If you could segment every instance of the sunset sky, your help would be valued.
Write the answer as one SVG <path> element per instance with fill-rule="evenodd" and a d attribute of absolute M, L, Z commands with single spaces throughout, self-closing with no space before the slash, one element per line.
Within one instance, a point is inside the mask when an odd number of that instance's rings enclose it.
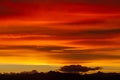
<path fill-rule="evenodd" d="M 91 67 L 98 66 L 103 67 L 103 71 L 110 72 L 120 72 L 120 0 L 0 0 L 0 71 L 4 73 L 6 69 L 8 71 L 6 72 L 13 71 L 28 70 L 28 66 L 29 66 L 29 70 L 32 69 L 36 69 L 40 71 L 44 69 L 45 67 L 45 71 L 51 69 L 51 65 L 53 70 L 57 68 L 55 67 L 66 65 L 74 64 L 78 64 L 88 66 L 93 66 Z M 37 68 L 34 68 L 36 64 Z M 15 68 L 11 67 L 14 66 Z"/>

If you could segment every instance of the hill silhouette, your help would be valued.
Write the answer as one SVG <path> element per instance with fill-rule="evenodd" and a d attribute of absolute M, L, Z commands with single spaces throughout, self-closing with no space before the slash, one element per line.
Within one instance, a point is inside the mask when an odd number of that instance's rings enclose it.
<path fill-rule="evenodd" d="M 64 73 L 52 71 L 50 71 L 46 73 L 40 72 L 40 73 L 35 70 L 28 72 L 14 73 L 8 73 L 0 74 L 0 80 L 120 80 L 120 73 L 107 73 L 99 72 L 92 74 L 84 74 L 84 75 L 77 73 Z"/>
<path fill-rule="evenodd" d="M 97 73 L 89 74 L 83 72 L 87 72 L 91 70 L 98 70 L 102 68 L 98 67 L 94 67 L 94 68 L 78 65 L 70 65 L 68 66 L 64 66 L 59 69 L 59 71 L 51 71 L 44 73 L 46 72 L 39 72 L 36 70 L 29 71 L 25 71 L 18 73 L 12 73 L 14 72 L 8 73 L 1 73 L 0 76 L 0 80 L 120 80 L 120 73 L 105 73 L 98 71 Z M 85 74 L 82 74 L 83 73 Z"/>

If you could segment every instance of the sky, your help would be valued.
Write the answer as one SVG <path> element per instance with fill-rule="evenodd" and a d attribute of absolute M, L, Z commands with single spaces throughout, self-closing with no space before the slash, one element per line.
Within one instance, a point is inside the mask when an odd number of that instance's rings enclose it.
<path fill-rule="evenodd" d="M 34 67 L 39 65 L 40 67 L 38 70 L 46 66 L 45 70 L 49 70 L 52 68 L 48 66 L 53 66 L 53 69 L 56 69 L 55 66 L 61 66 L 65 65 L 78 64 L 88 66 L 98 66 L 103 67 L 103 71 L 110 72 L 114 71 L 116 72 L 120 72 L 120 37 L 120 1 L 118 0 L 0 0 L 0 70 L 4 73 L 6 69 L 8 71 L 20 71 L 28 69 L 28 67 L 23 66 L 26 65 L 34 65 L 29 69 L 34 69 Z M 18 69 L 12 68 L 9 66 L 13 66 L 17 68 Z M 21 67 L 22 65 L 22 69 L 19 69 L 18 66 Z"/>

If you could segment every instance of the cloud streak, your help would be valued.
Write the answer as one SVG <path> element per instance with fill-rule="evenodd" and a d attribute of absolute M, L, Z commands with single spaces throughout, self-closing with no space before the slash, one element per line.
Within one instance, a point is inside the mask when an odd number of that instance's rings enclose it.
<path fill-rule="evenodd" d="M 6 49 L 12 50 L 10 49 L 14 50 L 19 49 L 24 49 L 33 50 L 40 51 L 51 52 L 55 50 L 57 51 L 57 50 L 61 51 L 59 50 L 70 49 L 74 47 L 59 46 L 2 46 L 1 48 L 0 46 L 0 50 L 8 50 Z"/>
<path fill-rule="evenodd" d="M 10 49 L 11 50 L 19 51 L 22 50 L 20 51 L 27 49 L 25 50 L 31 51 L 29 50 L 36 51 L 38 52 L 33 54 L 37 55 L 37 57 L 44 57 L 48 58 L 49 57 L 50 59 L 58 61 L 59 60 L 64 60 L 65 62 L 69 62 L 69 63 L 74 61 L 75 62 L 87 61 L 98 60 L 119 60 L 120 58 L 120 54 L 119 56 L 116 52 L 120 51 L 120 48 L 109 48 L 93 49 L 89 49 L 81 50 L 76 48 L 78 47 L 74 47 L 60 46 L 2 46 L 1 48 L 0 46 L 0 51 L 4 51 L 4 54 L 1 53 L 0 56 L 5 57 L 9 56 L 10 57 L 14 56 L 18 57 L 22 56 L 20 57 L 26 57 L 24 56 L 28 57 L 25 55 L 29 53 L 23 54 L 23 52 L 19 52 L 19 54 L 15 55 L 17 54 L 11 53 Z M 113 52 L 114 52 L 114 54 L 110 54 Z M 105 53 L 107 54 L 102 54 Z"/>

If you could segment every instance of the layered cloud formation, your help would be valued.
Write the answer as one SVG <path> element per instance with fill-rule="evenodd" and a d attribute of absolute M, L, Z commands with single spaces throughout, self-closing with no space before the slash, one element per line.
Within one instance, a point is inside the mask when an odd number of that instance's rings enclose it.
<path fill-rule="evenodd" d="M 1 64 L 56 64 L 71 64 L 92 63 L 102 61 L 107 63 L 112 61 L 116 62 L 120 62 L 120 37 L 119 39 L 120 33 L 120 5 L 119 7 L 120 2 L 117 0 L 63 0 L 4 0 L 0 1 L 0 58 Z M 23 60 L 25 59 L 26 61 Z"/>

